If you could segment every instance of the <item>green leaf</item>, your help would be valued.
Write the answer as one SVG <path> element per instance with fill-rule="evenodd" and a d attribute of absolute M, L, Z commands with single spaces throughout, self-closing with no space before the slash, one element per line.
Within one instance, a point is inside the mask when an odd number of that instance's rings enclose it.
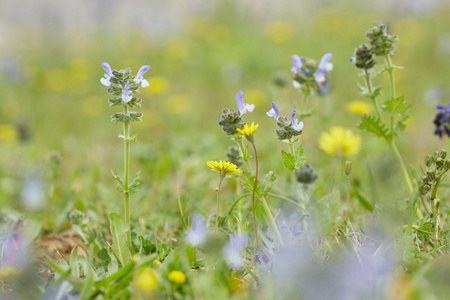
<path fill-rule="evenodd" d="M 83 270 L 84 278 L 83 284 L 78 299 L 82 300 L 87 299 L 85 300 L 92 299 L 91 296 L 94 291 L 95 272 L 84 257 L 79 257 L 81 258 L 79 262 Z"/>
<path fill-rule="evenodd" d="M 123 192 L 124 190 L 124 186 L 122 181 L 120 177 L 117 175 L 111 170 L 112 174 L 118 185 L 117 189 L 119 192 Z"/>
<path fill-rule="evenodd" d="M 377 87 L 373 89 L 372 93 L 370 93 L 368 89 L 366 87 L 360 86 L 360 91 L 361 95 L 370 99 L 374 99 L 377 97 L 382 95 L 381 91 L 382 89 L 382 87 Z"/>
<path fill-rule="evenodd" d="M 357 126 L 358 128 L 375 134 L 378 138 L 381 137 L 388 139 L 388 132 L 385 126 L 379 118 L 372 116 L 364 115 L 362 118 L 362 122 Z"/>
<path fill-rule="evenodd" d="M 243 173 L 242 176 L 242 184 L 244 188 L 245 189 L 252 192 L 253 191 L 254 181 L 254 176 L 253 176 L 249 173 Z"/>
<path fill-rule="evenodd" d="M 268 197 L 267 196 L 275 182 L 276 182 L 276 178 L 277 179 L 274 173 L 274 171 L 270 171 L 265 175 L 264 180 L 262 186 L 262 193 L 264 197 Z"/>
<path fill-rule="evenodd" d="M 294 156 L 293 155 L 282 150 L 282 162 L 285 167 L 290 170 L 293 171 L 295 168 L 296 161 Z"/>
<path fill-rule="evenodd" d="M 128 189 L 130 194 L 135 194 L 139 189 L 140 183 L 141 185 L 140 176 L 140 172 L 137 172 L 135 175 L 135 176 Z"/>
<path fill-rule="evenodd" d="M 304 153 L 304 149 L 302 145 L 300 144 L 295 151 L 295 169 L 298 169 L 303 166 L 306 165 L 306 156 Z"/>
<path fill-rule="evenodd" d="M 402 114 L 412 106 L 408 104 L 404 101 L 404 96 L 401 96 L 396 98 L 390 99 L 384 102 L 382 106 L 382 110 L 385 112 L 393 114 L 395 113 L 400 114 Z"/>
<path fill-rule="evenodd" d="M 110 230 L 113 237 L 113 242 L 111 246 L 112 249 L 119 259 L 123 266 L 127 265 L 131 262 L 132 258 L 130 250 L 127 244 L 127 237 L 126 233 L 130 230 L 129 226 L 122 217 L 114 213 L 110 214 Z"/>
<path fill-rule="evenodd" d="M 80 277 L 80 275 L 78 263 L 77 252 L 78 246 L 75 246 L 72 251 L 70 257 L 70 266 L 71 272 L 73 277 L 78 278 Z"/>
<path fill-rule="evenodd" d="M 411 235 L 403 235 L 400 239 L 396 241 L 395 246 L 395 250 L 397 254 L 397 256 L 403 260 L 404 261 L 408 261 L 413 260 L 418 252 L 418 250 L 415 245 L 413 239 Z"/>
<path fill-rule="evenodd" d="M 355 189 L 354 194 L 357 198 L 362 206 L 368 210 L 368 211 L 372 212 L 374 208 L 374 206 L 363 196 L 359 193 L 360 192 L 356 190 Z"/>

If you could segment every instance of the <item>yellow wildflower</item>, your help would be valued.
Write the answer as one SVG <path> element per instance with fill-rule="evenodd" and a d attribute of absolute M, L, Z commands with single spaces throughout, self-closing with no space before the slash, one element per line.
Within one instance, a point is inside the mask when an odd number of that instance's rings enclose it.
<path fill-rule="evenodd" d="M 11 146 L 15 144 L 17 142 L 18 138 L 18 134 L 17 130 L 13 127 L 9 125 L 0 125 L 0 142 L 3 142 Z"/>
<path fill-rule="evenodd" d="M 246 123 L 242 129 L 238 128 L 236 129 L 238 133 L 244 136 L 251 142 L 253 142 L 253 134 L 257 129 L 259 127 L 259 123 L 255 125 L 253 121 L 252 124 L 250 126 L 247 124 Z"/>
<path fill-rule="evenodd" d="M 223 177 L 227 174 L 235 174 L 242 173 L 242 170 L 238 169 L 238 167 L 234 164 L 230 162 L 220 160 L 219 162 L 215 161 L 209 161 L 207 162 L 207 166 L 211 168 L 212 171 L 217 171 L 221 173 L 219 174 Z"/>
<path fill-rule="evenodd" d="M 319 148 L 331 155 L 335 155 L 338 154 L 346 156 L 354 154 L 358 152 L 360 147 L 361 141 L 359 136 L 353 134 L 351 130 L 347 128 L 345 128 L 338 126 L 330 128 L 330 132 L 323 132 L 319 139 Z"/>
<path fill-rule="evenodd" d="M 157 95 L 163 95 L 168 93 L 170 89 L 170 83 L 168 79 L 164 77 L 156 76 L 149 78 L 149 81 L 150 85 L 148 89 L 144 89 L 143 92 L 144 94 Z"/>
<path fill-rule="evenodd" d="M 368 103 L 364 101 L 359 100 L 355 100 L 350 102 L 349 102 L 346 107 L 347 111 L 353 114 L 363 116 L 361 115 L 369 114 L 371 111 L 371 105 Z"/>
<path fill-rule="evenodd" d="M 158 289 L 159 285 L 159 281 L 153 270 L 151 268 L 147 267 L 138 271 L 136 276 L 135 277 L 134 283 L 137 290 L 143 293 L 149 294 L 154 292 Z"/>
<path fill-rule="evenodd" d="M 168 276 L 168 279 L 173 282 L 180 285 L 186 282 L 186 277 L 183 272 L 176 270 L 173 271 L 171 271 Z"/>

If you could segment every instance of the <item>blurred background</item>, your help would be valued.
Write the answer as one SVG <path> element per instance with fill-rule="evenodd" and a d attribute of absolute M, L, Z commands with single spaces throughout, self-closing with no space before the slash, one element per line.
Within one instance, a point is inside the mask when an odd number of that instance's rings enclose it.
<path fill-rule="evenodd" d="M 398 94 L 404 94 L 406 101 L 414 105 L 413 115 L 398 143 L 407 164 L 419 170 L 424 156 L 439 147 L 439 139 L 432 134 L 436 103 L 447 104 L 450 99 L 450 23 L 448 19 L 450 3 L 444 0 L 364 1 L 337 0 L 269 1 L 192 1 L 96 0 L 59 1 L 51 0 L 28 1 L 2 0 L 0 5 L 0 205 L 4 214 L 11 210 L 46 215 L 44 228 L 60 228 L 67 220 L 67 214 L 74 209 L 107 213 L 123 209 L 121 195 L 117 192 L 110 170 L 122 175 L 122 141 L 116 138 L 122 131 L 120 124 L 110 123 L 110 116 L 117 110 L 108 106 L 109 95 L 100 80 L 104 73 L 101 64 L 107 61 L 115 70 L 130 67 L 134 73 L 145 63 L 153 68 L 145 75 L 151 86 L 142 90 L 144 121 L 131 127 L 139 140 L 132 144 L 132 173 L 141 170 L 143 188 L 133 199 L 134 218 L 147 217 L 158 211 L 158 217 L 168 222 L 177 216 L 177 195 L 189 202 L 190 209 L 207 213 L 214 210 L 217 177 L 208 170 L 205 161 L 225 159 L 225 150 L 233 144 L 218 125 L 223 108 L 236 108 L 235 94 L 245 88 L 245 102 L 256 104 L 255 112 L 245 115 L 246 121 L 260 123 L 255 139 L 260 152 L 262 172 L 275 169 L 279 174 L 280 188 L 294 181 L 281 165 L 280 149 L 288 147 L 275 138 L 275 121 L 266 116 L 271 101 L 276 101 L 283 116 L 301 104 L 302 95 L 291 84 L 291 54 L 319 59 L 327 52 L 333 52 L 330 94 L 316 97 L 308 103 L 317 114 L 305 120 L 302 140 L 309 163 L 319 172 L 318 193 L 327 194 L 334 188 L 329 183 L 342 161 L 318 149 L 318 136 L 336 125 L 347 127 L 362 137 L 363 145 L 358 155 L 352 156 L 355 177 L 361 182 L 361 191 L 375 203 L 385 200 L 390 203 L 405 192 L 398 165 L 384 142 L 355 128 L 361 118 L 347 109 L 348 102 L 363 99 L 359 94 L 358 70 L 348 61 L 356 46 L 368 42 L 364 33 L 379 23 L 386 23 L 390 33 L 397 34 L 400 40 L 392 62 L 405 68 L 396 72 Z M 376 85 L 388 86 L 387 76 L 383 72 L 375 80 Z M 363 184 L 373 177 L 379 185 Z"/>

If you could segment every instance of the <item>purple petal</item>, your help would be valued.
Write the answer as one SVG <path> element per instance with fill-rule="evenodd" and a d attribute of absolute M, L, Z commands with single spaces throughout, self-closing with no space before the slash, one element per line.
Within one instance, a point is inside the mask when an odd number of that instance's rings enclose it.
<path fill-rule="evenodd" d="M 277 121 L 279 117 L 279 113 L 277 105 L 273 102 L 271 102 L 272 108 L 269 112 L 265 113 L 270 117 L 274 117 Z"/>
<path fill-rule="evenodd" d="M 111 68 L 109 64 L 105 62 L 103 64 L 102 62 L 102 67 L 106 72 L 109 76 L 113 76 Z"/>
<path fill-rule="evenodd" d="M 152 68 L 149 65 L 145 65 L 141 67 L 138 72 L 136 77 L 142 77 L 143 75 L 144 74 Z"/>
<path fill-rule="evenodd" d="M 292 55 L 291 57 L 293 61 L 293 66 L 291 70 L 294 73 L 300 73 L 301 71 L 302 66 L 303 58 L 301 58 L 297 55 Z"/>
<path fill-rule="evenodd" d="M 292 112 L 292 123 L 294 123 L 295 118 L 295 114 L 296 112 L 294 109 Z"/>
<path fill-rule="evenodd" d="M 356 62 L 356 58 L 354 57 L 350 57 L 349 61 L 352 63 L 355 63 Z"/>
<path fill-rule="evenodd" d="M 239 91 L 236 95 L 236 101 L 239 111 L 242 111 L 244 108 L 244 100 L 243 91 L 245 90 L 243 90 Z"/>
<path fill-rule="evenodd" d="M 436 106 L 436 109 L 441 110 L 445 108 L 443 105 L 440 104 Z"/>

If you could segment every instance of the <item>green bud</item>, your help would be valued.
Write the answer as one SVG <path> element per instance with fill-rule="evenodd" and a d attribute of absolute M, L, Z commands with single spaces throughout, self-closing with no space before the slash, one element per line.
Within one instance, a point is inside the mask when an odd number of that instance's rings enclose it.
<path fill-rule="evenodd" d="M 436 160 L 436 168 L 438 169 L 442 169 L 444 166 L 445 162 L 442 158 L 438 157 Z"/>
<path fill-rule="evenodd" d="M 446 159 L 448 160 L 445 160 L 445 165 L 444 166 L 445 170 L 449 170 L 450 168 L 450 159 Z"/>
<path fill-rule="evenodd" d="M 356 67 L 362 69 L 370 69 L 374 67 L 376 63 L 376 62 L 373 58 L 372 51 L 368 47 L 366 44 L 361 44 L 355 51 L 355 60 L 356 58 L 355 65 Z"/>
<path fill-rule="evenodd" d="M 346 161 L 345 164 L 344 171 L 346 176 L 349 176 L 351 172 L 352 168 L 352 162 L 350 161 Z"/>
<path fill-rule="evenodd" d="M 78 210 L 73 210 L 69 215 L 69 219 L 70 223 L 76 225 L 80 225 L 83 223 L 85 216 L 83 212 Z"/>
<path fill-rule="evenodd" d="M 278 137 L 278 139 L 283 140 L 288 140 L 296 136 L 302 135 L 302 131 L 298 131 L 292 128 L 291 119 L 287 117 L 280 117 L 277 122 L 278 127 L 282 129 L 276 130 L 276 133 Z"/>
<path fill-rule="evenodd" d="M 378 56 L 382 56 L 393 55 L 396 49 L 395 43 L 399 40 L 397 36 L 389 35 L 387 32 L 387 27 L 383 24 L 374 27 L 365 34 L 370 39 L 370 43 L 372 47 L 371 49 L 374 54 Z"/>
<path fill-rule="evenodd" d="M 219 123 L 219 125 L 223 126 L 223 131 L 229 135 L 234 135 L 238 133 L 236 129 L 238 128 L 241 129 L 243 128 L 244 124 L 239 112 L 238 112 L 233 109 L 225 109 L 222 114 L 221 116 L 221 120 Z"/>
<path fill-rule="evenodd" d="M 444 149 L 443 149 L 439 151 L 438 156 L 439 157 L 443 159 L 445 159 L 447 154 L 446 150 Z"/>
<path fill-rule="evenodd" d="M 431 189 L 431 186 L 427 184 L 422 184 L 424 185 L 420 185 L 419 188 L 419 192 L 423 195 L 427 194 Z"/>
<path fill-rule="evenodd" d="M 429 167 L 434 163 L 434 159 L 432 155 L 428 154 L 427 154 L 425 158 L 425 164 L 428 168 Z"/>
<path fill-rule="evenodd" d="M 305 166 L 300 168 L 295 174 L 297 181 L 304 184 L 310 184 L 314 182 L 318 177 L 313 168 L 312 168 L 308 165 Z"/>
<path fill-rule="evenodd" d="M 435 180 L 436 176 L 435 172 L 430 170 L 428 172 L 427 170 L 426 177 L 427 177 L 429 182 L 433 182 Z"/>
<path fill-rule="evenodd" d="M 226 155 L 228 159 L 228 161 L 234 164 L 239 167 L 243 164 L 243 161 L 241 157 L 240 149 L 236 146 L 230 146 L 226 152 Z"/>

